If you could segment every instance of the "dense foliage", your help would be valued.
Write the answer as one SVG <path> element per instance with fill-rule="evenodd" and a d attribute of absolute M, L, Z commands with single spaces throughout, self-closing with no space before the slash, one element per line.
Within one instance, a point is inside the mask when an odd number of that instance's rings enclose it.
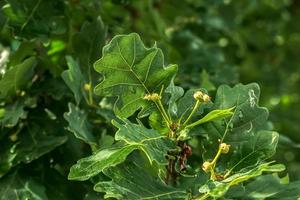
<path fill-rule="evenodd" d="M 300 42 L 299 17 L 300 5 L 298 1 L 282 0 L 268 1 L 192 0 L 178 1 L 147 0 L 143 1 L 123 0 L 48 0 L 6 0 L 0 2 L 0 50 L 1 54 L 0 61 L 0 199 L 102 199 L 106 198 L 127 199 L 207 199 L 212 198 L 235 199 L 296 199 L 300 197 L 300 173 L 299 101 L 300 67 L 299 48 Z"/>

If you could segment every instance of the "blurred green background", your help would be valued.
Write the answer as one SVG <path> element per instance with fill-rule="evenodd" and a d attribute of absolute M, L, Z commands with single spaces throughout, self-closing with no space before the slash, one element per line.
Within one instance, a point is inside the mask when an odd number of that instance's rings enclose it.
<path fill-rule="evenodd" d="M 274 159 L 285 164 L 291 180 L 300 180 L 300 89 L 300 0 L 253 0 L 249 1 L 225 0 L 47 0 L 1 0 L 0 9 L 0 71 L 1 75 L 0 84 L 0 178 L 0 186 L 5 184 L 10 174 L 18 174 L 22 179 L 29 180 L 21 174 L 23 169 L 32 177 L 36 176 L 51 198 L 51 191 L 59 190 L 50 186 L 55 182 L 64 194 L 53 193 L 52 196 L 59 195 L 60 199 L 82 199 L 84 195 L 87 199 L 92 195 L 84 184 L 79 183 L 65 184 L 69 167 L 79 158 L 90 153 L 84 145 L 74 139 L 65 128 L 66 122 L 62 115 L 68 111 L 67 102 L 73 101 L 71 93 L 61 78 L 61 73 L 68 68 L 65 55 L 69 55 L 79 61 L 83 76 L 93 87 L 96 80 L 93 76 L 92 63 L 101 56 L 101 50 L 104 44 L 117 34 L 138 33 L 146 44 L 151 46 L 155 41 L 165 54 L 165 63 L 178 63 L 180 71 L 175 82 L 185 88 L 205 87 L 212 95 L 220 84 L 229 84 L 257 82 L 261 87 L 260 104 L 270 110 L 270 124 L 281 136 L 277 152 Z M 25 70 L 25 74 L 20 76 L 19 72 L 11 72 L 20 83 L 20 88 L 5 91 L 10 83 L 5 83 L 4 74 L 20 64 L 29 56 L 35 59 L 35 67 Z M 88 112 L 89 121 L 101 119 L 95 128 L 99 128 L 109 132 L 111 128 L 108 121 L 112 118 L 109 112 L 104 114 L 91 110 L 87 100 L 79 106 Z M 52 144 L 43 145 L 49 138 L 39 137 L 31 140 L 26 137 L 27 132 L 31 132 L 31 139 L 38 133 L 43 132 L 51 138 Z M 107 133 L 98 133 L 100 140 L 112 140 Z M 74 187 L 78 192 L 77 196 L 71 193 Z M 36 139 L 41 145 L 31 146 Z M 17 153 L 9 154 L 17 146 Z M 99 97 L 94 97 L 95 101 L 100 101 Z M 26 159 L 29 153 L 31 158 Z M 39 177 L 42 172 L 43 178 Z"/>

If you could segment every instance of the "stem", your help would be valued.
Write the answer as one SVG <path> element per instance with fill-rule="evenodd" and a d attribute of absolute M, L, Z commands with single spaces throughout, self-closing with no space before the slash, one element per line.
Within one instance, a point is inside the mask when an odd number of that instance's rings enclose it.
<path fill-rule="evenodd" d="M 167 124 L 168 128 L 169 127 L 171 123 L 169 122 L 168 117 L 164 114 L 164 110 L 162 110 L 163 106 L 161 109 L 161 105 L 160 107 L 159 103 L 155 102 L 155 104 L 159 111 L 162 116 Z"/>
<path fill-rule="evenodd" d="M 172 120 L 171 122 L 170 118 L 166 112 L 162 104 L 161 100 L 159 100 L 158 103 L 159 107 L 160 106 L 163 113 L 167 119 L 170 125 L 171 123 L 172 125 Z"/>
<path fill-rule="evenodd" d="M 89 90 L 89 104 L 92 105 L 93 105 L 93 95 L 91 87 Z M 90 87 L 92 84 L 90 81 L 89 83 Z"/>
<path fill-rule="evenodd" d="M 184 128 L 186 125 L 190 120 L 196 111 L 200 104 L 200 102 L 201 101 L 197 100 L 190 114 L 186 120 L 183 125 Z"/>
<path fill-rule="evenodd" d="M 216 178 L 214 170 L 217 162 L 222 152 L 222 150 L 220 146 L 220 144 L 218 150 L 218 151 L 216 155 L 211 163 L 212 163 L 212 169 L 210 171 L 211 175 L 210 179 L 212 180 L 216 180 Z"/>
<path fill-rule="evenodd" d="M 203 200 L 207 199 L 210 195 L 207 193 L 205 193 L 205 194 L 199 197 L 196 197 L 195 200 Z"/>

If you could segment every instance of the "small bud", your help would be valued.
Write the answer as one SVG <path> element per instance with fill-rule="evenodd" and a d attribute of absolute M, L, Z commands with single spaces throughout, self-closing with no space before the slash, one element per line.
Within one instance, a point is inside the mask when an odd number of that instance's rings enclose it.
<path fill-rule="evenodd" d="M 18 138 L 17 133 L 15 133 L 9 136 L 9 137 L 12 142 L 15 142 Z"/>
<path fill-rule="evenodd" d="M 211 97 L 206 94 L 204 94 L 203 97 L 202 97 L 204 102 L 206 103 L 210 102 L 211 98 Z"/>
<path fill-rule="evenodd" d="M 151 93 L 153 94 L 149 94 L 145 95 L 143 99 L 151 101 L 157 101 L 161 99 L 161 96 L 160 95 L 156 93 Z"/>
<path fill-rule="evenodd" d="M 225 143 L 221 143 L 220 145 L 221 151 L 223 154 L 227 154 L 229 152 L 230 148 L 231 145 L 229 145 Z"/>
<path fill-rule="evenodd" d="M 86 91 L 90 91 L 91 89 L 91 85 L 87 83 L 85 84 L 84 85 L 84 90 Z"/>
<path fill-rule="evenodd" d="M 205 161 L 202 166 L 203 171 L 205 171 L 207 173 L 211 171 L 213 164 L 211 162 Z"/>
<path fill-rule="evenodd" d="M 204 92 L 198 91 L 196 92 L 195 92 L 193 96 L 195 100 L 200 101 L 202 100 L 204 94 L 202 93 Z"/>
<path fill-rule="evenodd" d="M 22 90 L 20 94 L 21 98 L 22 97 L 26 95 L 26 92 Z"/>

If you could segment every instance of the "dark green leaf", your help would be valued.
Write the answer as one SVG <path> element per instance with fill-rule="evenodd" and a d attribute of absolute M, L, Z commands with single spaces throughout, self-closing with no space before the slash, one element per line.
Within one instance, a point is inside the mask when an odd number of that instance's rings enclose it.
<path fill-rule="evenodd" d="M 68 87 L 70 88 L 74 95 L 77 105 L 79 104 L 82 97 L 83 92 L 84 80 L 82 73 L 78 64 L 72 57 L 68 56 L 66 58 L 68 66 L 69 69 L 64 71 L 61 75 L 63 80 L 64 80 Z"/>
<path fill-rule="evenodd" d="M 8 70 L 0 81 L 0 99 L 4 99 L 16 94 L 16 93 L 20 92 L 20 90 L 24 88 L 27 83 L 31 78 L 33 76 L 34 70 L 33 72 L 35 65 L 36 67 L 36 60 L 33 56 L 23 61 L 23 63 L 17 65 L 12 67 Z"/>
<path fill-rule="evenodd" d="M 24 200 L 28 199 L 33 200 L 46 200 L 48 199 L 46 195 L 45 188 L 45 187 L 31 178 L 28 178 L 24 179 L 24 178 L 19 176 L 17 172 L 13 172 L 15 173 L 11 174 L 0 180 L 0 199 L 3 200 Z"/>
<path fill-rule="evenodd" d="M 87 120 L 87 114 L 83 111 L 81 110 L 73 104 L 71 103 L 68 104 L 69 110 L 69 112 L 64 114 L 64 118 L 68 121 L 69 125 L 67 128 L 68 130 L 74 134 L 77 138 L 82 140 L 88 144 L 95 146 L 96 144 L 95 138 L 92 132 L 92 128 L 90 124 Z"/>
<path fill-rule="evenodd" d="M 144 199 L 155 200 L 153 199 L 166 200 L 179 200 L 188 198 L 188 194 L 184 190 L 175 188 L 167 185 L 158 178 L 151 175 L 142 167 L 138 163 L 132 162 L 127 162 L 123 164 L 115 167 L 109 168 L 103 172 L 105 175 L 112 179 L 112 181 L 106 181 L 100 182 L 95 185 L 94 189 L 99 192 L 105 192 L 105 198 L 128 199 L 135 200 Z"/>

